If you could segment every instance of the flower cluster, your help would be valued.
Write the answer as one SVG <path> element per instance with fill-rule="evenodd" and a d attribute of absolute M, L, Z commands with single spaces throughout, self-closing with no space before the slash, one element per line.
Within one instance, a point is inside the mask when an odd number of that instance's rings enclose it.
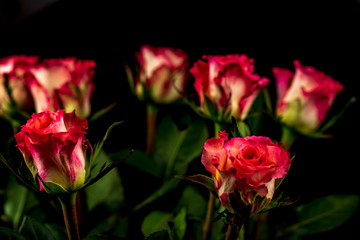
<path fill-rule="evenodd" d="M 35 56 L 18 56 L 14 55 L 0 60 L 0 96 L 1 100 L 0 109 L 0 115 L 9 115 L 16 108 L 22 111 L 29 111 L 34 108 L 36 112 L 55 111 L 60 108 L 70 112 L 76 109 L 79 116 L 87 118 L 90 114 L 90 101 L 94 88 L 93 79 L 94 69 L 96 65 L 94 61 L 90 60 L 81 60 L 74 57 L 62 59 L 45 59 L 41 61 L 39 57 Z M 15 106 L 11 105 L 14 101 Z"/>
<path fill-rule="evenodd" d="M 292 161 L 290 151 L 296 135 L 301 134 L 305 137 L 321 135 L 326 116 L 340 91 L 344 88 L 342 84 L 323 72 L 312 67 L 302 65 L 299 60 L 294 60 L 295 72 L 284 68 L 273 67 L 273 76 L 265 77 L 255 71 L 254 59 L 243 54 L 205 55 L 191 64 L 187 53 L 180 49 L 143 45 L 135 55 L 138 65 L 136 75 L 128 65 L 124 67 L 128 77 L 130 90 L 146 107 L 146 127 L 144 135 L 147 147 L 136 149 L 123 149 L 109 155 L 102 147 L 112 128 L 117 122 L 110 126 L 103 139 L 92 147 L 86 135 L 92 123 L 112 108 L 99 109 L 90 119 L 92 94 L 94 90 L 93 78 L 96 64 L 94 60 L 82 60 L 75 57 L 58 59 L 42 59 L 38 56 L 16 55 L 0 59 L 0 116 L 12 123 L 17 148 L 23 156 L 23 161 L 7 160 L 0 154 L 0 158 L 20 180 L 35 191 L 55 196 L 60 200 L 69 239 L 81 239 L 78 224 L 80 197 L 86 203 L 85 212 L 110 201 L 117 201 L 111 207 L 116 213 L 101 223 L 122 230 L 126 229 L 115 224 L 121 223 L 132 224 L 128 215 L 161 198 L 178 187 L 179 178 L 199 183 L 207 187 L 212 195 L 207 200 L 209 204 L 204 204 L 204 197 L 197 191 L 187 188 L 181 194 L 179 202 L 171 213 L 154 210 L 142 223 L 141 231 L 146 237 L 155 231 L 172 239 L 190 239 L 191 230 L 184 231 L 192 216 L 187 215 L 188 204 L 192 204 L 195 198 L 201 202 L 196 208 L 207 206 L 206 215 L 201 213 L 192 219 L 202 219 L 203 239 L 210 239 L 214 209 L 219 210 L 219 216 L 226 216 L 224 223 L 228 224 L 227 236 L 217 235 L 226 239 L 238 239 L 242 225 L 252 217 L 277 206 L 289 204 L 276 191 L 289 172 Z M 123 196 L 123 186 L 120 177 L 123 171 L 113 172 L 109 181 L 97 182 L 115 167 L 121 168 L 124 164 L 140 170 L 142 174 L 130 173 L 132 180 L 141 182 L 133 191 L 137 193 L 154 183 L 161 183 L 154 193 L 141 201 L 130 194 Z M 249 119 L 259 117 L 264 113 L 271 115 L 270 120 L 279 125 L 283 132 L 272 137 L 268 134 L 253 134 L 260 132 L 262 122 Z M 168 117 L 166 113 L 157 114 L 166 108 L 170 104 L 176 110 L 183 107 L 184 111 L 178 111 L 176 117 Z M 277 98 L 273 108 L 267 87 L 273 82 L 276 88 Z M 189 169 L 193 173 L 196 168 L 190 169 L 195 159 L 206 174 L 187 175 Z M 129 196 L 137 199 L 129 200 L 126 206 L 133 208 L 122 215 L 124 198 Z M 152 223 L 166 220 L 174 222 L 160 229 Z M 296 224 L 280 231 L 279 235 L 297 228 Z M 13 223 L 16 229 L 19 222 L 19 212 Z M 77 195 L 80 189 L 84 189 L 84 196 Z M 263 223 L 255 223 L 255 228 L 261 227 Z M 144 140 L 136 134 L 136 141 Z M 96 181 L 99 185 L 88 189 Z M 140 181 L 143 171 L 146 179 Z M 137 153 L 127 161 L 133 151 Z M 130 240 L 139 236 L 129 236 Z M 255 229 L 260 234 L 262 229 Z"/>

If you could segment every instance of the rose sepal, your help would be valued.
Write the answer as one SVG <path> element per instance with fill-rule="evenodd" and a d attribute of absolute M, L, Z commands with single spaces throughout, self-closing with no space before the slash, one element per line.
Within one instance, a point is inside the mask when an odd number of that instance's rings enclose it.
<path fill-rule="evenodd" d="M 0 159 L 15 176 L 27 187 L 32 190 L 36 192 L 39 192 L 40 187 L 38 183 L 31 173 L 27 166 L 22 162 L 16 163 L 18 162 L 10 161 L 9 159 L 5 159 L 1 153 L 0 154 Z"/>
<path fill-rule="evenodd" d="M 217 197 L 218 195 L 215 189 L 214 179 L 209 177 L 205 175 L 199 174 L 195 174 L 197 175 L 187 176 L 175 176 L 175 178 L 177 178 L 190 181 L 196 183 L 200 184 L 206 187 L 210 192 L 211 193 Z"/>
<path fill-rule="evenodd" d="M 95 183 L 103 177 L 114 168 L 128 159 L 134 151 L 133 149 L 122 159 L 114 161 L 110 163 L 104 163 L 101 167 L 98 173 L 93 176 L 92 171 L 94 167 L 96 164 L 96 160 L 99 154 L 102 150 L 102 148 L 110 133 L 114 127 L 123 123 L 123 121 L 119 122 L 116 122 L 111 125 L 110 126 L 107 130 L 102 140 L 94 145 L 94 149 L 90 147 L 90 151 L 91 151 L 86 172 L 87 172 L 83 188 L 87 186 L 89 186 Z"/>
<path fill-rule="evenodd" d="M 102 117 L 114 108 L 117 104 L 116 102 L 113 103 L 97 111 L 93 114 L 91 116 L 88 121 L 91 122 L 95 121 L 100 118 Z"/>
<path fill-rule="evenodd" d="M 314 139 L 321 138 L 330 138 L 334 137 L 330 134 L 323 133 L 326 131 L 338 122 L 343 116 L 348 108 L 357 101 L 356 97 L 351 97 L 340 111 L 332 116 L 327 122 L 322 124 L 322 128 L 321 126 L 318 130 L 312 132 L 308 132 L 300 131 L 297 129 L 284 123 L 278 118 L 276 119 L 278 123 L 282 126 L 283 130 L 284 131 L 288 131 L 283 128 L 291 129 L 293 135 L 300 134 L 306 137 L 311 138 L 316 138 Z"/>
<path fill-rule="evenodd" d="M 327 121 L 327 123 L 323 124 L 323 126 L 317 131 L 321 133 L 323 133 L 324 132 L 331 127 L 344 115 L 346 110 L 353 104 L 357 101 L 356 97 L 353 97 L 349 99 L 345 105 L 340 111 Z"/>

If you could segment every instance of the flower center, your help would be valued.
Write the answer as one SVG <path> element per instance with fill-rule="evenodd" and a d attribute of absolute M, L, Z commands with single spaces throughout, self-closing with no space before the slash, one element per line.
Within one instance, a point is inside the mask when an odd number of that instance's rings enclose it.
<path fill-rule="evenodd" d="M 248 160 L 253 160 L 258 158 L 258 155 L 256 149 L 250 148 L 249 148 L 245 150 L 242 155 L 243 159 Z"/>

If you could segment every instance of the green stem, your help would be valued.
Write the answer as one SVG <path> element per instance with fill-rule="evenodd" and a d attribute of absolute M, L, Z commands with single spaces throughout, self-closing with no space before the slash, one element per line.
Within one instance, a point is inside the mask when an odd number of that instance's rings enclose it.
<path fill-rule="evenodd" d="M 172 173 L 176 158 L 186 136 L 189 128 L 186 129 L 181 131 L 179 136 L 177 137 L 178 139 L 177 143 L 168 161 L 165 174 L 165 179 L 169 179 Z"/>
<path fill-rule="evenodd" d="M 246 220 L 246 218 L 235 215 L 235 217 L 230 220 L 233 221 L 229 224 L 226 235 L 225 240 L 237 240 L 239 236 L 241 229 L 244 224 Z"/>
<path fill-rule="evenodd" d="M 68 238 L 70 240 L 80 240 L 80 235 L 79 231 L 77 215 L 76 204 L 76 200 L 77 192 L 74 193 L 59 195 L 58 198 L 61 204 L 64 218 L 65 225 L 67 230 Z"/>
<path fill-rule="evenodd" d="M 146 151 L 149 155 L 152 154 L 154 144 L 156 129 L 156 122 L 158 110 L 153 104 L 148 103 L 146 107 Z"/>
<path fill-rule="evenodd" d="M 207 206 L 207 210 L 206 217 L 203 228 L 203 240 L 205 240 L 210 239 L 211 235 L 212 224 L 213 212 L 214 207 L 215 203 L 215 197 L 210 191 L 209 193 L 209 197 Z"/>
<path fill-rule="evenodd" d="M 14 228 L 14 229 L 18 229 L 21 218 L 23 214 L 23 212 L 27 198 L 28 194 L 28 189 L 26 187 L 22 187 L 21 190 L 21 192 L 20 201 L 15 215 L 13 224 Z"/>
<path fill-rule="evenodd" d="M 296 133 L 293 129 L 288 127 L 284 125 L 282 128 L 282 130 L 281 143 L 282 143 L 285 150 L 288 151 L 289 151 L 293 144 L 296 139 Z"/>

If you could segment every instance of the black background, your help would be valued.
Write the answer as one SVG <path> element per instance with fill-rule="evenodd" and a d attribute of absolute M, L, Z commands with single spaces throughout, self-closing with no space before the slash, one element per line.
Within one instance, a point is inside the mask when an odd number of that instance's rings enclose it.
<path fill-rule="evenodd" d="M 234 4 L 229 2 L 215 3 L 203 2 L 199 3 L 178 1 L 163 3 L 142 3 L 138 1 L 114 4 L 115 1 L 87 1 L 57 1 L 37 12 L 27 15 L 21 14 L 16 4 L 1 3 L 1 7 L 10 11 L 1 11 L 0 57 L 17 54 L 39 55 L 45 58 L 75 56 L 82 58 L 94 59 L 97 63 L 96 72 L 94 77 L 95 89 L 92 105 L 93 110 L 98 110 L 114 102 L 118 103 L 115 109 L 97 127 L 95 135 L 99 132 L 99 137 L 113 121 L 127 120 L 125 127 L 114 132 L 119 136 L 110 139 L 117 142 L 111 148 L 138 147 L 137 134 L 144 130 L 144 106 L 130 94 L 124 70 L 124 61 L 131 65 L 135 64 L 134 54 L 142 44 L 180 48 L 188 53 L 191 64 L 205 54 L 222 54 L 243 53 L 255 59 L 255 70 L 259 75 L 268 77 L 271 81 L 269 87 L 270 91 L 274 91 L 274 81 L 271 71 L 271 67 L 284 67 L 293 69 L 292 61 L 297 58 L 305 65 L 310 65 L 330 75 L 344 85 L 344 89 L 337 98 L 329 115 L 337 113 L 352 96 L 359 98 L 360 64 L 359 57 L 360 3 L 356 1 L 321 1 L 316 4 L 306 1 L 294 1 L 290 4 L 277 1 L 272 3 Z M 329 194 L 359 194 L 359 135 L 359 100 L 346 111 L 345 116 L 329 131 L 335 138 L 317 140 L 299 137 L 292 151 L 296 153 L 296 159 L 284 187 L 289 192 L 300 196 L 303 202 Z M 358 211 L 347 224 L 331 232 L 328 236 L 352 236 L 360 219 Z"/>

